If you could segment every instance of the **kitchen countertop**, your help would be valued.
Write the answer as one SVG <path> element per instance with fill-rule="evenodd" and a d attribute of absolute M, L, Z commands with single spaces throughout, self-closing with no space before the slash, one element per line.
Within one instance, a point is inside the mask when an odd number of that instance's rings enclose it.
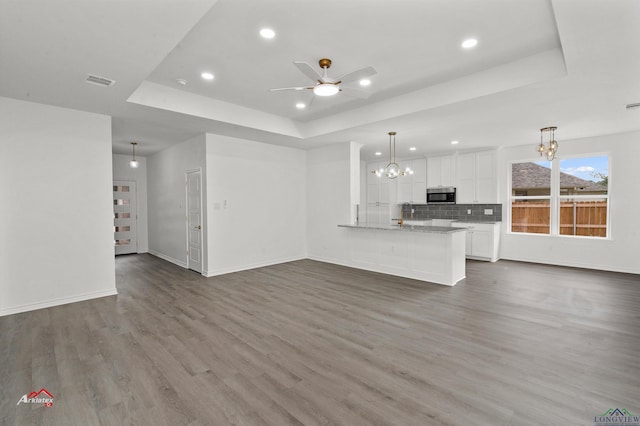
<path fill-rule="evenodd" d="M 361 224 L 341 224 L 337 226 L 342 227 L 360 229 L 382 230 L 389 231 L 416 232 L 445 234 L 459 232 L 466 232 L 466 228 L 461 228 L 446 226 L 428 226 L 406 225 L 395 225 L 373 224 L 359 223 Z"/>

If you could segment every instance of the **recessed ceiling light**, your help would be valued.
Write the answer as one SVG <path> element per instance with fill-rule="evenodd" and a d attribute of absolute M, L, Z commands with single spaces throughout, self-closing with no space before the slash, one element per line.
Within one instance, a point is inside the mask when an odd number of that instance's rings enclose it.
<path fill-rule="evenodd" d="M 275 31 L 269 28 L 264 28 L 260 30 L 260 34 L 263 38 L 268 39 L 273 39 L 275 36 Z"/>
<path fill-rule="evenodd" d="M 416 151 L 417 148 L 415 147 L 410 147 L 409 150 L 412 151 Z"/>
<path fill-rule="evenodd" d="M 372 82 L 368 79 L 361 79 L 359 83 L 362 86 L 369 86 L 371 83 Z"/>
<path fill-rule="evenodd" d="M 301 102 L 300 102 L 296 104 L 296 108 L 300 109 L 304 109 L 306 106 L 307 105 Z"/>
<path fill-rule="evenodd" d="M 455 140 L 454 140 L 450 142 L 452 143 L 450 144 L 455 145 L 459 143 L 459 141 Z"/>
<path fill-rule="evenodd" d="M 477 39 L 471 38 L 463 41 L 461 45 L 464 49 L 468 49 L 472 48 L 476 46 L 478 42 Z"/>
<path fill-rule="evenodd" d="M 383 154 L 380 152 L 375 152 L 376 157 L 377 156 L 381 156 Z"/>
<path fill-rule="evenodd" d="M 201 75 L 202 78 L 206 80 L 212 80 L 214 79 L 214 75 L 212 73 L 208 72 L 203 72 Z"/>

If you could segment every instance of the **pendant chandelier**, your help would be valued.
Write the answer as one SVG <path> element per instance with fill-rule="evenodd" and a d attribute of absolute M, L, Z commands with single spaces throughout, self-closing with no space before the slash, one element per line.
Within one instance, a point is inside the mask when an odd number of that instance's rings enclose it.
<path fill-rule="evenodd" d="M 137 144 L 137 142 L 131 142 L 132 148 L 132 152 L 133 156 L 132 159 L 129 164 L 131 168 L 138 168 L 139 166 L 139 161 L 136 160 L 135 152 L 135 148 Z"/>
<path fill-rule="evenodd" d="M 537 149 L 541 157 L 544 153 L 549 161 L 553 160 L 558 149 L 558 144 L 555 138 L 555 130 L 558 128 L 555 126 L 551 126 L 540 129 L 541 135 L 540 139 L 540 143 Z M 544 136 L 546 133 L 548 136 L 548 146 L 545 146 L 544 141 Z"/>
<path fill-rule="evenodd" d="M 395 140 L 396 132 L 389 132 L 389 157 L 390 157 L 388 165 L 383 169 L 371 171 L 379 177 L 384 173 L 388 179 L 394 179 L 399 176 L 412 175 L 413 171 L 408 167 L 402 172 L 400 168 L 396 161 L 395 151 L 396 149 L 396 142 Z"/>

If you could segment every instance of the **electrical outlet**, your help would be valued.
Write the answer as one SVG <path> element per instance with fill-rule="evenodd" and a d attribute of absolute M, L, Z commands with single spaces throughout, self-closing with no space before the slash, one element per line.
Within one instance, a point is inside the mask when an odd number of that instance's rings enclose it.
<path fill-rule="evenodd" d="M 493 213 L 493 209 L 484 209 L 484 214 L 487 215 L 492 215 Z"/>
<path fill-rule="evenodd" d="M 471 209 L 467 209 L 467 214 L 470 215 L 471 213 Z"/>

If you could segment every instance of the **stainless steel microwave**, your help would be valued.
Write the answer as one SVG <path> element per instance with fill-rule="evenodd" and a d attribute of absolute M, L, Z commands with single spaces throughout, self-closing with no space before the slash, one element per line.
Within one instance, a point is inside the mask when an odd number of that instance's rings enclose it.
<path fill-rule="evenodd" d="M 456 187 L 438 187 L 436 188 L 427 188 L 426 193 L 426 200 L 427 204 L 456 204 Z"/>

